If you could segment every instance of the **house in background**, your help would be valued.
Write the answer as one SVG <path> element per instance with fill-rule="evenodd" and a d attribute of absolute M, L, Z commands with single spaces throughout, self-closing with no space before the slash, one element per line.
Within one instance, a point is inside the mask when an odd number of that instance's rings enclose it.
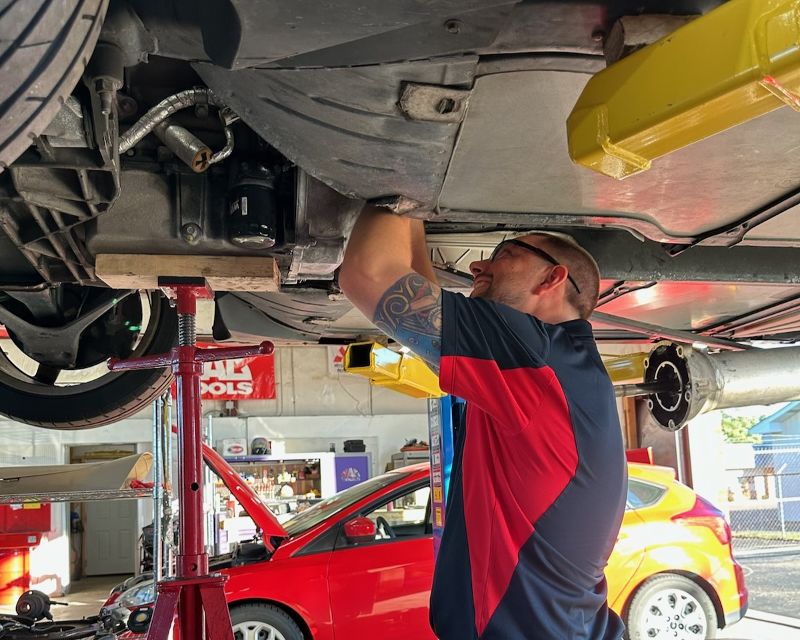
<path fill-rule="evenodd" d="M 787 404 L 776 412 L 766 417 L 752 427 L 748 432 L 752 435 L 762 435 L 762 445 L 774 446 L 776 444 L 783 446 L 800 446 L 800 401 L 794 401 Z"/>
<path fill-rule="evenodd" d="M 783 524 L 791 523 L 793 530 L 800 527 L 800 400 L 787 404 L 779 410 L 760 421 L 749 430 L 750 435 L 761 435 L 761 443 L 753 445 L 755 456 L 755 469 L 774 474 L 775 498 L 780 502 L 780 519 Z"/>

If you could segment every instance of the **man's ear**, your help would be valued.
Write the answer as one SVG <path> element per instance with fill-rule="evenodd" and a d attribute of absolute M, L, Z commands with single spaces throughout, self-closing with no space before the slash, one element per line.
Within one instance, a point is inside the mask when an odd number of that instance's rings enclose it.
<path fill-rule="evenodd" d="M 563 283 L 568 279 L 568 269 L 563 265 L 556 265 L 552 267 L 542 283 L 541 283 L 534 289 L 534 293 L 542 293 L 554 289 Z"/>

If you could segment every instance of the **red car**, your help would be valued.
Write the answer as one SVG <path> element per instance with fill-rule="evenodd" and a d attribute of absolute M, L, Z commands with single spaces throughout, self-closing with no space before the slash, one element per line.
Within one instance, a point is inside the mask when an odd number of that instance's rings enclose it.
<path fill-rule="evenodd" d="M 389 472 L 328 498 L 281 525 L 256 494 L 218 454 L 205 447 L 204 457 L 261 531 L 259 539 L 234 546 L 232 553 L 212 559 L 211 568 L 229 574 L 226 589 L 236 640 L 324 640 L 379 637 L 383 640 L 435 640 L 428 623 L 428 604 L 434 563 L 433 558 L 428 464 L 420 464 Z M 715 628 L 736 622 L 746 610 L 747 593 L 727 542 L 717 542 L 713 531 L 727 527 L 721 515 L 710 505 L 702 507 L 702 518 L 676 516 L 672 503 L 707 504 L 660 467 L 630 464 L 629 497 L 629 507 L 620 537 L 638 530 L 627 516 L 656 527 L 647 536 L 661 530 L 667 544 L 657 543 L 652 551 L 637 544 L 634 553 L 616 549 L 608 568 L 610 602 L 630 626 L 641 627 L 642 637 L 655 637 L 666 618 L 658 613 L 664 603 L 672 603 L 668 623 L 685 623 L 687 638 L 711 638 Z M 131 610 L 153 602 L 153 581 L 138 584 L 107 601 Z M 691 546 L 713 562 L 714 572 L 700 571 L 701 562 L 670 550 L 693 540 Z M 648 596 L 646 609 L 636 615 L 636 595 Z M 667 590 L 653 593 L 657 575 Z M 711 540 L 717 549 L 707 542 L 707 552 L 696 540 Z M 127 633 L 129 640 L 145 636 Z M 669 567 L 663 563 L 664 558 L 673 558 Z M 682 557 L 690 566 L 677 565 Z"/>

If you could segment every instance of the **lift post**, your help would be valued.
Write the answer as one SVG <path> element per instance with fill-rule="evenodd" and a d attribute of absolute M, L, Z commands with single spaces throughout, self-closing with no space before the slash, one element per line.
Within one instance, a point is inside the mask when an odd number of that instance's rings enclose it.
<path fill-rule="evenodd" d="M 275 347 L 268 340 L 256 346 L 210 349 L 196 348 L 196 299 L 212 298 L 213 294 L 203 279 L 181 278 L 177 279 L 159 279 L 159 285 L 168 296 L 176 301 L 178 316 L 178 346 L 167 353 L 125 360 L 111 359 L 107 365 L 113 371 L 159 368 L 171 366 L 177 382 L 178 468 L 179 529 L 180 537 L 175 578 L 168 578 L 158 583 L 158 594 L 146 640 L 167 640 L 177 609 L 179 637 L 185 640 L 233 640 L 232 626 L 224 594 L 225 575 L 208 572 L 208 555 L 205 549 L 203 511 L 202 417 L 200 383 L 203 362 L 271 354 Z"/>

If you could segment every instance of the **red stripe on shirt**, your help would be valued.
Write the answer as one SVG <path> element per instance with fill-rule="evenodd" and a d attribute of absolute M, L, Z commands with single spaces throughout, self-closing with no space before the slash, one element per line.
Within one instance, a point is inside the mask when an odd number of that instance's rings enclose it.
<path fill-rule="evenodd" d="M 573 477 L 577 468 L 578 457 L 574 434 L 565 395 L 553 371 L 548 367 L 499 370 L 494 361 L 460 356 L 446 356 L 441 359 L 442 387 L 471 401 L 477 391 L 481 398 L 468 404 L 466 439 L 462 466 L 464 511 L 471 571 L 476 630 L 480 636 L 503 597 L 518 563 L 520 549 L 534 531 L 535 523 L 555 501 Z M 521 424 L 507 425 L 508 415 L 520 416 Z"/>

